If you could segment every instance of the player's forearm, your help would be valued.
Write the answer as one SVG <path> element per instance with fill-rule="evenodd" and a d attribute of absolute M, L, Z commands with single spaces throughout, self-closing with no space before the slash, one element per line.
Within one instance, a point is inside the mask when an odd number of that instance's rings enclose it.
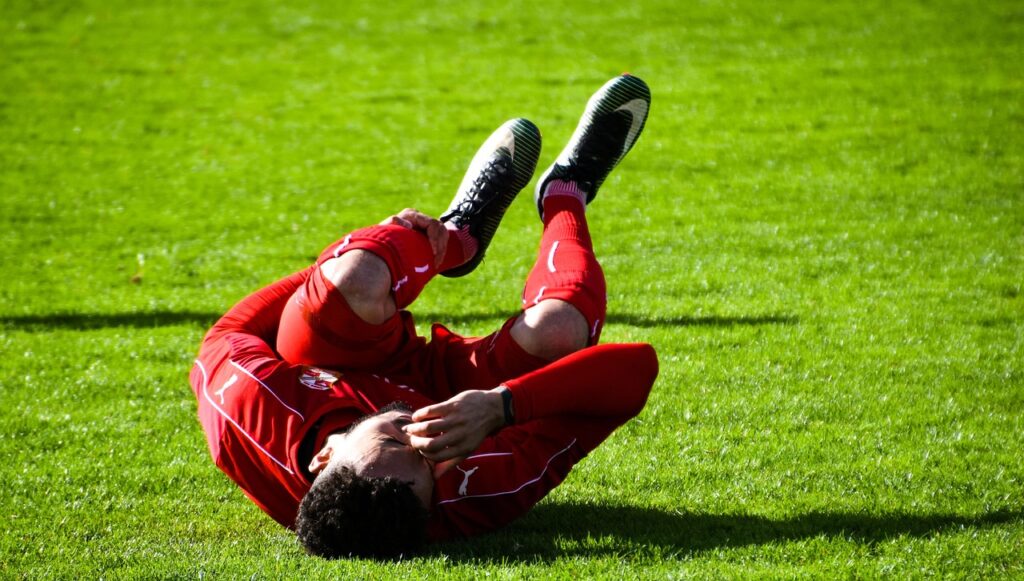
<path fill-rule="evenodd" d="M 533 419 L 561 415 L 571 415 L 595 417 L 633 417 L 642 410 L 658 372 L 657 356 L 653 348 L 646 344 L 608 344 L 585 349 L 521 377 L 505 382 L 512 393 L 516 424 Z"/>

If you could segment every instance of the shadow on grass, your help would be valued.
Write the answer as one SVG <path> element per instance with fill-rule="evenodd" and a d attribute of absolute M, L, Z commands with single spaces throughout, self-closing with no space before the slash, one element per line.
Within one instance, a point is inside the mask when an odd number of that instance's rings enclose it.
<path fill-rule="evenodd" d="M 220 318 L 221 313 L 184 311 L 180 312 L 155 311 L 132 313 L 62 313 L 0 316 L 0 328 L 9 328 L 35 330 L 56 329 L 88 330 L 119 327 L 150 328 L 188 324 L 209 327 Z M 649 328 L 681 326 L 693 326 L 718 327 L 767 325 L 772 324 L 791 325 L 799 322 L 798 317 L 786 315 L 740 316 L 734 317 L 704 316 L 683 316 L 649 317 L 628 314 L 612 314 L 607 317 L 607 323 Z M 434 312 L 414 312 L 416 320 L 421 322 L 432 321 L 455 325 L 489 321 L 494 321 L 496 325 L 515 314 L 508 311 L 497 311 L 486 313 L 471 313 L 453 314 Z"/>
<path fill-rule="evenodd" d="M 608 324 L 620 324 L 641 327 L 669 327 L 674 326 L 715 327 L 748 326 L 755 326 L 775 324 L 782 325 L 793 325 L 799 323 L 799 318 L 791 315 L 730 316 L 674 316 L 650 318 L 631 314 L 610 314 L 607 319 Z"/>
<path fill-rule="evenodd" d="M 607 316 L 606 323 L 648 328 L 682 326 L 709 327 L 752 326 L 775 324 L 786 325 L 798 324 L 800 318 L 790 315 L 726 316 L 657 316 L 651 317 L 642 315 L 625 313 L 614 313 Z M 454 314 L 434 312 L 414 312 L 417 321 L 437 321 L 443 324 L 462 324 L 493 320 L 500 322 L 516 314 L 508 311 L 497 311 L 489 313 L 472 313 Z"/>
<path fill-rule="evenodd" d="M 87 330 L 124 327 L 139 328 L 150 328 L 188 324 L 209 327 L 222 315 L 217 313 L 183 311 L 179 312 L 156 311 L 156 312 L 122 313 L 63 313 L 28 315 L 12 315 L 0 316 L 0 328 L 12 328 L 32 330 L 58 329 Z"/>
<path fill-rule="evenodd" d="M 902 536 L 923 537 L 963 527 L 986 527 L 1024 521 L 1024 512 L 1003 510 L 978 516 L 963 516 L 952 514 L 917 515 L 911 514 L 863 514 L 814 512 L 790 518 L 773 519 L 759 516 L 676 513 L 643 508 L 548 503 L 539 506 L 526 517 L 504 530 L 472 540 L 437 545 L 430 552 L 457 561 L 508 562 L 512 561 L 535 562 L 575 556 L 615 556 L 638 553 L 655 556 L 684 555 L 725 548 L 775 543 L 822 537 L 837 537 L 864 544 L 872 544 Z"/>

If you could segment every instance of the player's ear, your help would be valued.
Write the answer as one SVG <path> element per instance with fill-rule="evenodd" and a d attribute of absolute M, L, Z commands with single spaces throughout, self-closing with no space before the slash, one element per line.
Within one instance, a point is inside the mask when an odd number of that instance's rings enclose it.
<path fill-rule="evenodd" d="M 334 452 L 334 448 L 329 442 L 314 456 L 309 466 L 309 471 L 314 474 L 318 474 L 326 468 L 330 461 Z"/>

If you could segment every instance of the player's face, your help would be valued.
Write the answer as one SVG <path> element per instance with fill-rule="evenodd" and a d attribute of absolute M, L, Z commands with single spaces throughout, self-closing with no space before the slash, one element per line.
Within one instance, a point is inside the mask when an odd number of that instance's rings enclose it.
<path fill-rule="evenodd" d="M 422 456 L 409 445 L 409 436 L 401 429 L 412 422 L 411 415 L 408 409 L 395 409 L 362 420 L 344 435 L 343 440 L 338 443 L 331 461 L 341 461 L 350 466 L 360 475 L 378 477 L 390 476 L 405 482 L 411 482 L 412 489 L 425 507 L 429 507 L 433 486 L 433 463 Z"/>

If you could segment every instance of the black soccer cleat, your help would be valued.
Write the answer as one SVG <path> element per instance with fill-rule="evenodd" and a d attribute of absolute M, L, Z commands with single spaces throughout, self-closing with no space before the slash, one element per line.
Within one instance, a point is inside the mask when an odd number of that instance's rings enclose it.
<path fill-rule="evenodd" d="M 643 129 L 646 121 L 651 99 L 650 90 L 644 81 L 627 73 L 609 81 L 591 97 L 578 126 L 568 143 L 550 168 L 545 171 L 538 180 L 534 198 L 543 220 L 543 201 L 549 182 L 556 180 L 574 182 L 586 195 L 589 204 L 608 175 L 633 146 Z"/>
<path fill-rule="evenodd" d="M 447 277 L 461 277 L 473 271 L 483 259 L 486 250 L 504 214 L 516 196 L 531 180 L 539 157 L 541 142 L 540 132 L 533 123 L 525 119 L 513 119 L 502 125 L 488 138 L 475 155 L 451 205 L 440 218 L 441 222 L 451 223 L 459 229 L 468 226 L 470 234 L 477 240 L 477 251 L 469 261 L 459 266 L 439 273 Z"/>

